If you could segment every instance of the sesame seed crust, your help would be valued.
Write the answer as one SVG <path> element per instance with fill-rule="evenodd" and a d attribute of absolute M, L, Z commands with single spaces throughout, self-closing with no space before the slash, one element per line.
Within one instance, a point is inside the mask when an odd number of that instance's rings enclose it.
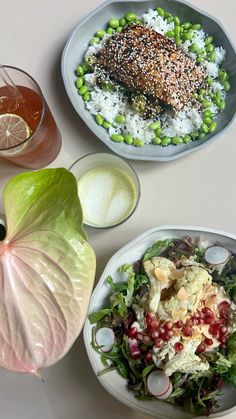
<path fill-rule="evenodd" d="M 141 25 L 128 25 L 122 32 L 110 36 L 105 43 L 103 48 L 97 52 L 97 56 L 96 69 L 101 71 L 105 71 L 111 79 L 122 84 L 131 91 L 142 93 L 160 100 L 163 104 L 171 106 L 175 111 L 179 111 L 189 102 L 191 102 L 192 94 L 196 92 L 201 86 L 206 76 L 205 68 L 199 64 L 167 37 L 160 34 Z"/>

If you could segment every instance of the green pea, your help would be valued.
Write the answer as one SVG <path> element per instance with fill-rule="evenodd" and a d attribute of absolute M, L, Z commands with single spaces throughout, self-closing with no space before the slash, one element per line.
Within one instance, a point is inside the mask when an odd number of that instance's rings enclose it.
<path fill-rule="evenodd" d="M 110 35 L 114 33 L 115 32 L 113 28 L 109 27 L 108 27 L 106 31 L 106 33 Z"/>
<path fill-rule="evenodd" d="M 104 122 L 104 118 L 99 114 L 98 113 L 95 117 L 96 123 L 100 126 L 102 126 Z"/>
<path fill-rule="evenodd" d="M 213 36 L 209 36 L 205 38 L 205 44 L 206 46 L 212 43 L 213 41 Z"/>
<path fill-rule="evenodd" d="M 159 129 L 161 125 L 160 122 L 161 121 L 158 121 L 154 122 L 149 125 L 149 129 L 154 130 L 155 130 Z"/>
<path fill-rule="evenodd" d="M 204 96 L 200 95 L 198 95 L 198 101 L 202 102 L 206 100 L 205 99 Z"/>
<path fill-rule="evenodd" d="M 111 18 L 109 21 L 109 25 L 110 27 L 115 29 L 119 27 L 119 20 L 115 18 Z"/>
<path fill-rule="evenodd" d="M 196 44 L 194 43 L 189 47 L 189 51 L 194 53 L 197 52 L 198 49 Z"/>
<path fill-rule="evenodd" d="M 102 39 L 106 34 L 106 33 L 103 29 L 99 29 L 96 33 L 96 37 L 101 38 Z"/>
<path fill-rule="evenodd" d="M 213 82 L 213 79 L 210 77 L 208 77 L 207 80 L 207 84 L 210 86 L 212 86 Z"/>
<path fill-rule="evenodd" d="M 213 50 L 209 55 L 209 60 L 212 62 L 214 62 L 216 58 L 215 52 Z"/>
<path fill-rule="evenodd" d="M 210 124 L 209 129 L 209 133 L 213 133 L 216 129 L 217 127 L 217 123 L 214 121 Z"/>
<path fill-rule="evenodd" d="M 108 130 L 110 127 L 111 129 L 112 124 L 110 122 L 106 121 L 104 121 L 102 125 L 103 127 L 104 128 Z"/>
<path fill-rule="evenodd" d="M 89 44 L 93 46 L 94 45 L 99 44 L 100 40 L 98 37 L 94 37 L 90 40 Z"/>
<path fill-rule="evenodd" d="M 163 139 L 162 137 L 161 144 L 162 146 L 166 146 L 170 144 L 171 142 L 171 138 L 169 137 L 164 137 Z"/>
<path fill-rule="evenodd" d="M 166 19 L 167 23 L 169 23 L 169 24 L 173 21 L 173 17 L 172 16 L 168 16 Z"/>
<path fill-rule="evenodd" d="M 211 107 L 212 106 L 212 102 L 208 100 L 205 100 L 202 102 L 202 106 L 205 108 Z"/>
<path fill-rule="evenodd" d="M 224 81 L 223 84 L 224 89 L 227 93 L 230 89 L 230 83 L 228 81 Z"/>
<path fill-rule="evenodd" d="M 192 40 L 193 36 L 194 35 L 190 32 L 185 32 L 182 36 L 182 37 L 185 41 L 189 40 L 188 41 Z"/>
<path fill-rule="evenodd" d="M 197 99 L 198 98 L 198 94 L 197 93 L 193 93 L 192 96 L 193 99 Z"/>
<path fill-rule="evenodd" d="M 174 30 L 174 34 L 177 36 L 179 36 L 181 33 L 181 27 L 179 26 L 175 26 Z"/>
<path fill-rule="evenodd" d="M 152 144 L 159 145 L 160 145 L 162 141 L 160 137 L 156 136 L 158 137 L 154 137 L 152 140 Z"/>
<path fill-rule="evenodd" d="M 164 17 L 165 13 L 163 9 L 160 7 L 159 6 L 156 10 L 159 16 Z"/>
<path fill-rule="evenodd" d="M 125 16 L 125 19 L 129 22 L 135 21 L 137 19 L 137 15 L 136 14 L 132 12 L 128 12 Z"/>
<path fill-rule="evenodd" d="M 185 22 L 182 26 L 183 28 L 187 30 L 191 28 L 192 25 L 191 22 Z"/>
<path fill-rule="evenodd" d="M 79 90 L 83 85 L 84 83 L 83 77 L 79 77 L 76 81 L 76 86 Z"/>
<path fill-rule="evenodd" d="M 192 141 L 191 136 L 189 135 L 185 135 L 183 138 L 183 142 L 186 143 L 188 143 Z"/>
<path fill-rule="evenodd" d="M 83 96 L 88 90 L 87 86 L 85 85 L 84 85 L 78 90 L 79 94 Z"/>
<path fill-rule="evenodd" d="M 209 92 L 208 95 L 211 99 L 213 99 L 214 102 L 214 94 L 211 92 Z"/>
<path fill-rule="evenodd" d="M 130 135 L 128 134 L 124 136 L 124 140 L 126 144 L 130 145 L 133 144 L 133 137 Z"/>
<path fill-rule="evenodd" d="M 228 75 L 226 71 L 224 70 L 220 70 L 218 76 L 219 78 L 222 83 L 226 81 L 227 81 L 228 77 Z"/>
<path fill-rule="evenodd" d="M 199 24 L 193 24 L 191 28 L 193 30 L 200 30 L 202 27 L 202 25 L 198 23 Z"/>
<path fill-rule="evenodd" d="M 119 26 L 116 30 L 117 33 L 121 33 L 123 31 L 123 27 Z"/>
<path fill-rule="evenodd" d="M 207 118 L 209 117 L 209 118 L 213 116 L 212 112 L 208 109 L 209 110 L 205 110 L 203 113 L 203 116 Z"/>
<path fill-rule="evenodd" d="M 204 116 L 203 121 L 206 125 L 210 125 L 212 123 L 212 119 L 209 117 L 205 117 Z"/>
<path fill-rule="evenodd" d="M 137 19 L 136 22 L 138 24 L 139 24 L 143 25 L 144 23 L 145 22 L 141 19 Z"/>
<path fill-rule="evenodd" d="M 173 31 L 168 31 L 166 34 L 167 37 L 174 38 L 175 36 L 175 32 Z"/>
<path fill-rule="evenodd" d="M 91 93 L 89 91 L 85 92 L 85 94 L 83 96 L 83 100 L 86 102 L 90 101 L 91 97 Z"/>
<path fill-rule="evenodd" d="M 225 101 L 223 100 L 221 100 L 218 106 L 221 111 L 223 111 L 225 109 L 226 105 Z"/>
<path fill-rule="evenodd" d="M 126 120 L 124 115 L 120 115 L 120 114 L 115 117 L 115 122 L 119 124 L 121 124 L 125 123 Z"/>
<path fill-rule="evenodd" d="M 198 135 L 199 140 L 201 140 L 205 139 L 206 135 L 204 132 L 199 133 L 199 137 Z"/>
<path fill-rule="evenodd" d="M 207 134 L 209 132 L 209 128 L 208 128 L 207 124 L 203 123 L 202 124 L 200 128 L 203 133 Z"/>
<path fill-rule="evenodd" d="M 203 57 L 205 57 L 207 55 L 205 49 L 201 48 L 203 49 L 198 49 L 196 53 L 200 56 Z"/>
<path fill-rule="evenodd" d="M 164 14 L 165 19 L 166 18 L 171 17 L 173 20 L 173 17 L 170 12 L 165 11 Z"/>
<path fill-rule="evenodd" d="M 112 134 L 111 139 L 115 142 L 122 142 L 124 141 L 124 137 L 122 135 L 118 134 Z"/>
<path fill-rule="evenodd" d="M 205 96 L 207 92 L 206 89 L 201 88 L 199 91 L 199 94 L 204 96 L 204 94 Z"/>
<path fill-rule="evenodd" d="M 208 44 L 206 47 L 206 51 L 208 52 L 212 52 L 214 49 L 214 48 L 213 44 Z"/>
<path fill-rule="evenodd" d="M 138 147 L 143 147 L 145 143 L 141 140 L 137 138 L 134 138 L 133 140 L 133 144 Z"/>
<path fill-rule="evenodd" d="M 171 140 L 172 144 L 177 145 L 182 144 L 183 143 L 183 139 L 180 137 L 173 137 Z"/>
<path fill-rule="evenodd" d="M 174 20 L 174 24 L 177 26 L 181 25 L 180 24 L 180 20 L 178 16 L 175 16 L 173 20 Z"/>
<path fill-rule="evenodd" d="M 158 137 L 161 135 L 162 131 L 162 129 L 161 128 L 157 128 L 155 131 L 155 135 Z"/>
<path fill-rule="evenodd" d="M 198 62 L 196 63 L 200 63 L 200 64 L 204 62 L 205 61 L 203 57 L 198 57 L 196 61 Z"/>
<path fill-rule="evenodd" d="M 191 135 L 192 140 L 196 140 L 196 139 L 198 136 L 198 132 L 192 132 Z"/>
<path fill-rule="evenodd" d="M 125 18 L 126 17 L 124 17 L 120 19 L 119 22 L 119 26 L 125 27 L 123 26 L 125 26 L 127 22 Z"/>
<path fill-rule="evenodd" d="M 77 75 L 82 76 L 84 75 L 84 71 L 82 66 L 80 64 L 78 67 L 77 65 L 76 71 Z"/>
<path fill-rule="evenodd" d="M 182 44 L 182 40 L 181 40 L 180 36 L 175 36 L 175 42 L 177 46 L 180 46 Z"/>

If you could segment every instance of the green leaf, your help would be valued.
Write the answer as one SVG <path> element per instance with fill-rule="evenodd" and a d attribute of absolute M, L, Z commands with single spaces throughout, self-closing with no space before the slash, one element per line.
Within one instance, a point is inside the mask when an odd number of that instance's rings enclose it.
<path fill-rule="evenodd" d="M 110 309 L 104 309 L 100 310 L 100 311 L 89 314 L 88 318 L 91 324 L 95 324 L 96 323 L 104 317 L 112 312 L 112 310 Z"/>
<path fill-rule="evenodd" d="M 158 241 L 151 246 L 145 253 L 143 257 L 143 261 L 150 259 L 155 256 L 158 256 L 173 243 L 173 239 L 165 239 L 167 240 L 159 241 Z"/>
<path fill-rule="evenodd" d="M 8 369 L 24 372 L 37 373 L 40 368 L 53 364 L 66 354 L 80 333 L 86 316 L 89 300 L 93 285 L 95 269 L 95 257 L 92 249 L 86 240 L 86 235 L 82 226 L 83 221 L 81 207 L 78 196 L 76 179 L 68 170 L 62 169 L 46 169 L 20 174 L 11 179 L 6 186 L 3 193 L 7 225 L 6 239 L 0 242 L 0 282 L 4 291 L 0 300 L 0 310 L 1 314 L 0 327 L 1 342 L 0 365 Z"/>
<path fill-rule="evenodd" d="M 125 298 L 123 294 L 121 293 L 116 293 L 111 296 L 111 302 L 112 308 L 113 310 L 116 306 L 118 309 L 118 311 L 121 317 L 127 316 L 128 310 L 125 303 Z"/>
<path fill-rule="evenodd" d="M 229 338 L 227 341 L 227 353 L 229 360 L 231 363 L 236 364 L 236 332 L 234 332 Z"/>
<path fill-rule="evenodd" d="M 228 373 L 228 377 L 229 381 L 231 381 L 236 388 L 236 365 L 231 365 L 233 366 L 229 369 Z"/>
<path fill-rule="evenodd" d="M 139 290 L 142 286 L 148 283 L 148 278 L 147 276 L 143 274 L 138 274 L 140 275 L 136 275 L 134 284 L 134 288 L 135 290 Z"/>
<path fill-rule="evenodd" d="M 113 280 L 112 276 L 108 276 L 107 280 L 106 280 L 107 282 L 114 291 L 114 292 L 121 293 L 126 292 L 127 290 L 127 286 L 128 286 L 127 282 L 119 282 L 115 283 Z"/>
<path fill-rule="evenodd" d="M 150 364 L 152 365 L 149 365 L 143 369 L 142 374 L 142 378 L 145 378 L 149 373 L 155 366 L 155 364 Z"/>

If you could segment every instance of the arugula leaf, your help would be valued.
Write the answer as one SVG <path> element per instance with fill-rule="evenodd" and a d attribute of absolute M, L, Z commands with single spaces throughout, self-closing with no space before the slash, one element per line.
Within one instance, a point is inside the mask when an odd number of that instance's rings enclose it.
<path fill-rule="evenodd" d="M 115 283 L 113 280 L 112 276 L 108 276 L 108 277 L 106 281 L 114 291 L 114 292 L 118 292 L 119 294 L 119 292 L 123 293 L 123 292 L 127 291 L 127 286 L 128 286 L 127 282 L 121 282 Z"/>
<path fill-rule="evenodd" d="M 127 307 L 125 303 L 125 298 L 123 294 L 121 293 L 116 293 L 111 296 L 111 302 L 112 308 L 113 310 L 116 306 L 118 309 L 118 311 L 121 317 L 125 317 L 127 315 L 128 311 Z"/>
<path fill-rule="evenodd" d="M 89 314 L 89 316 L 88 317 L 91 324 L 95 324 L 96 323 L 104 317 L 112 312 L 112 310 L 110 309 L 104 309 L 100 310 L 100 311 Z"/>
<path fill-rule="evenodd" d="M 138 274 L 140 275 L 136 275 L 134 284 L 134 288 L 135 290 L 139 290 L 142 286 L 148 283 L 148 279 L 147 275 L 143 274 Z"/>
<path fill-rule="evenodd" d="M 155 243 L 144 253 L 143 258 L 142 260 L 145 261 L 155 256 L 158 256 L 167 248 L 173 243 L 173 239 L 167 239 L 162 241 L 160 240 Z"/>

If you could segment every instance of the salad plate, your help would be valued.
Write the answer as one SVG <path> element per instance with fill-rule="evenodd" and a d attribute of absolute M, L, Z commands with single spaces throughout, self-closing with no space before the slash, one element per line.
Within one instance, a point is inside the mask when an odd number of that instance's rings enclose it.
<path fill-rule="evenodd" d="M 236 237 L 231 234 L 217 230 L 200 227 L 186 226 L 161 226 L 149 230 L 119 250 L 109 261 L 91 297 L 89 309 L 89 317 L 86 321 L 83 334 L 87 353 L 94 372 L 103 386 L 110 394 L 123 403 L 133 408 L 158 418 L 175 419 L 183 419 L 198 418 L 202 415 L 198 413 L 191 413 L 182 407 L 182 405 L 168 403 L 156 398 L 149 400 L 135 397 L 134 392 L 127 388 L 127 378 L 122 378 L 115 368 L 103 373 L 105 368 L 99 352 L 94 345 L 94 325 L 95 321 L 92 320 L 93 313 L 98 313 L 102 310 L 109 307 L 110 303 L 110 297 L 114 292 L 111 288 L 111 280 L 107 281 L 107 277 L 112 278 L 114 284 L 121 281 L 119 267 L 132 265 L 141 260 L 147 249 L 151 249 L 156 242 L 173 239 L 182 240 L 186 237 L 190 237 L 193 243 L 201 243 L 201 249 L 210 249 L 217 244 L 221 249 L 228 249 L 233 255 L 236 251 Z M 224 416 L 235 411 L 235 404 L 236 388 L 231 384 L 227 383 L 222 393 L 219 398 L 220 403 L 218 407 L 212 410 L 210 417 L 217 418 Z M 103 343 L 97 341 L 98 346 Z M 212 256 L 209 251 L 208 258 Z"/>
<path fill-rule="evenodd" d="M 61 65 L 62 75 L 66 91 L 73 106 L 78 114 L 84 121 L 92 132 L 115 153 L 129 159 L 152 161 L 171 161 L 203 148 L 213 142 L 229 128 L 235 119 L 236 104 L 236 55 L 235 48 L 226 31 L 217 19 L 184 1 L 170 0 L 151 1 L 147 0 L 140 1 L 114 0 L 107 0 L 81 20 L 73 30 L 64 48 Z M 113 18 L 118 19 L 130 12 L 140 16 L 149 9 L 154 9 L 158 7 L 163 8 L 173 15 L 178 17 L 182 22 L 191 22 L 199 24 L 205 32 L 214 38 L 214 47 L 223 48 L 226 53 L 223 63 L 223 68 L 228 74 L 230 85 L 230 89 L 226 96 L 221 112 L 217 115 L 217 128 L 215 123 L 210 128 L 202 125 L 201 140 L 189 140 L 189 137 L 179 139 L 179 133 L 169 145 L 169 138 L 164 137 L 160 146 L 159 137 L 143 141 L 142 133 L 147 130 L 142 131 L 139 139 L 134 138 L 133 144 L 129 134 L 124 142 L 119 134 L 120 127 L 115 131 L 110 130 L 106 120 L 103 128 L 102 123 L 103 121 L 88 109 L 88 104 L 90 96 L 90 92 L 85 91 L 87 87 L 83 85 L 79 95 L 76 85 L 79 74 L 75 72 L 82 62 L 92 39 L 97 39 L 95 31 L 106 31 L 108 22 Z M 109 103 L 110 110 L 114 105 Z M 78 86 L 82 83 L 82 76 Z"/>

